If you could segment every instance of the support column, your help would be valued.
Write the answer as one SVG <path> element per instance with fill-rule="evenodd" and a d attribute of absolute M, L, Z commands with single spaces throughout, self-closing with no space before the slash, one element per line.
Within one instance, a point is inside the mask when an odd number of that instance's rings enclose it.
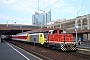
<path fill-rule="evenodd" d="M 78 18 L 76 18 L 75 24 L 78 24 Z"/>
<path fill-rule="evenodd" d="M 7 22 L 7 28 L 8 26 L 8 20 Z"/>
<path fill-rule="evenodd" d="M 60 24 L 60 30 L 61 28 L 61 22 Z"/>
<path fill-rule="evenodd" d="M 83 17 L 82 16 L 80 21 L 81 23 L 81 31 L 83 28 Z"/>
<path fill-rule="evenodd" d="M 88 14 L 87 17 L 87 29 L 90 29 L 89 24 L 90 26 L 89 16 Z"/>
<path fill-rule="evenodd" d="M 76 34 L 76 45 L 78 43 L 77 38 L 78 40 L 77 36 L 78 38 L 77 33 L 77 28 L 75 28 Z M 78 25 L 78 18 L 76 18 L 75 25 Z"/>
<path fill-rule="evenodd" d="M 54 24 L 53 27 L 54 29 Z"/>
<path fill-rule="evenodd" d="M 51 28 L 52 28 L 51 24 L 50 27 Z"/>
<path fill-rule="evenodd" d="M 64 30 L 64 20 L 63 22 L 63 32 Z"/>

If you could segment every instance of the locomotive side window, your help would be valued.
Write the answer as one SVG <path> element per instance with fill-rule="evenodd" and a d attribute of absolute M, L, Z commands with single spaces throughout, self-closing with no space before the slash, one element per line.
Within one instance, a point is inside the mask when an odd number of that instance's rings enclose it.
<path fill-rule="evenodd" d="M 54 33 L 52 32 L 55 30 L 49 30 L 49 33 L 50 35 Z"/>
<path fill-rule="evenodd" d="M 57 30 L 55 30 L 54 29 L 53 34 L 56 34 L 57 32 Z"/>
<path fill-rule="evenodd" d="M 53 32 L 49 32 L 50 36 L 52 33 Z"/>
<path fill-rule="evenodd" d="M 63 33 L 63 30 L 60 30 L 60 34 Z"/>
<path fill-rule="evenodd" d="M 51 32 L 48 33 L 51 34 Z"/>

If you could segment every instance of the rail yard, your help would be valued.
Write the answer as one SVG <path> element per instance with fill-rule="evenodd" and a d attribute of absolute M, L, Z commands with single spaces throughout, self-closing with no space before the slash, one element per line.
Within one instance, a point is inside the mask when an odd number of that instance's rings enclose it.
<path fill-rule="evenodd" d="M 88 7 L 90 3 L 89 3 L 90 1 L 80 0 L 69 0 L 71 1 L 63 0 L 42 0 L 21 0 L 2 0 L 0 3 L 1 3 L 0 10 L 1 11 L 0 16 L 1 23 L 0 24 L 0 60 L 90 60 L 90 12 L 89 7 Z"/>
<path fill-rule="evenodd" d="M 27 52 L 32 54 L 44 60 L 90 60 L 90 55 L 87 55 L 79 53 L 76 51 L 82 52 L 81 50 L 77 50 L 77 45 L 73 43 L 73 38 L 72 34 L 65 34 L 61 32 L 63 31 L 57 30 L 52 30 L 52 31 L 50 30 L 49 32 L 37 33 L 36 32 L 32 33 L 28 32 L 16 34 L 16 35 L 9 36 L 3 37 L 2 35 L 2 41 L 5 41 L 3 40 L 8 41 L 6 42 L 12 45 L 14 45 L 18 47 L 22 50 L 27 51 Z"/>
<path fill-rule="evenodd" d="M 90 60 L 90 56 L 88 55 L 81 54 L 76 52 L 77 51 L 73 51 L 71 52 L 72 51 L 64 52 L 63 52 L 59 50 L 50 49 L 49 47 L 49 49 L 47 48 L 39 47 L 35 45 L 32 45 L 28 43 L 26 43 L 15 41 L 11 41 L 9 40 L 8 42 L 13 44 L 29 52 L 30 53 L 31 53 L 43 59 L 44 60 Z"/>

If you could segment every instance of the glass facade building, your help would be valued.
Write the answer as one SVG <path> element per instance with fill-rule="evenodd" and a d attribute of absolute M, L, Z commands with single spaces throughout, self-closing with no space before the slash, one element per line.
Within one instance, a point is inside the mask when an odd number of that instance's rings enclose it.
<path fill-rule="evenodd" d="M 32 25 L 36 25 L 40 26 L 42 23 L 42 25 L 46 25 L 47 23 L 51 21 L 51 11 L 47 12 L 49 13 L 36 13 L 33 15 L 32 16 Z"/>

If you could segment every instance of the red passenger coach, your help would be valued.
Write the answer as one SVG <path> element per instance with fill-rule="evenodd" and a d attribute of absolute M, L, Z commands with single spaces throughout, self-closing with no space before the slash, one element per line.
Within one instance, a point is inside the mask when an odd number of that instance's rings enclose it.
<path fill-rule="evenodd" d="M 20 34 L 14 35 L 12 36 L 12 40 L 24 41 L 27 41 L 27 37 L 28 37 L 27 33 L 25 34 Z"/>

